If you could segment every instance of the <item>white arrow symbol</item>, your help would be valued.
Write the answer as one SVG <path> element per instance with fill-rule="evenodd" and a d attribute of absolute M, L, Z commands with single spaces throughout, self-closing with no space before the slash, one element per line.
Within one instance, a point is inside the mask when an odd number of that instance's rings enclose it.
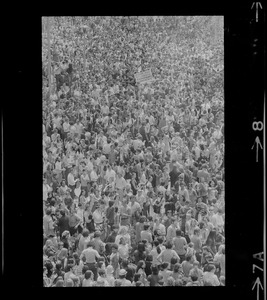
<path fill-rule="evenodd" d="M 263 287 L 260 281 L 259 277 L 258 277 L 255 282 L 252 288 L 252 290 L 254 290 L 256 284 L 257 286 L 257 300 L 259 300 L 259 286 L 261 286 L 262 291 L 263 289 Z"/>
<path fill-rule="evenodd" d="M 262 7 L 260 2 L 256 2 L 256 22 L 258 22 L 258 7 L 259 5 L 262 10 Z M 253 9 L 255 2 L 253 2 L 251 9 Z"/>
<path fill-rule="evenodd" d="M 255 141 L 251 149 L 253 149 L 255 145 L 256 142 L 256 149 L 257 147 L 256 152 L 256 162 L 258 162 L 258 146 L 262 147 L 260 148 L 263 149 L 263 148 L 258 137 L 256 137 Z"/>

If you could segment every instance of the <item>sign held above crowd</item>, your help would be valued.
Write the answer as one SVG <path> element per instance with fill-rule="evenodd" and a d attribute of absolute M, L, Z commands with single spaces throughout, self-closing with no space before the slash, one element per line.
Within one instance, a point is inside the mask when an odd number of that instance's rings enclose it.
<path fill-rule="evenodd" d="M 142 72 L 140 72 L 135 74 L 134 76 L 137 84 L 140 84 L 150 82 L 155 80 L 150 69 Z"/>

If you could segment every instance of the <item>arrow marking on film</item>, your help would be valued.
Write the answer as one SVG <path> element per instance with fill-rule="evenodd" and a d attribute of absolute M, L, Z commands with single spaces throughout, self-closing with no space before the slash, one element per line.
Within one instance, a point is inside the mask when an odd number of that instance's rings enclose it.
<path fill-rule="evenodd" d="M 257 300 L 259 300 L 259 286 L 261 286 L 262 291 L 263 289 L 263 287 L 260 281 L 260 278 L 258 277 L 255 282 L 252 288 L 253 291 L 255 287 L 256 284 L 257 286 Z"/>
<path fill-rule="evenodd" d="M 258 22 L 258 8 L 259 6 L 261 10 L 262 8 L 262 6 L 260 2 L 256 2 L 256 22 Z M 255 4 L 255 2 L 253 2 L 251 9 L 253 9 L 253 8 Z"/>
<path fill-rule="evenodd" d="M 257 136 L 253 145 L 251 149 L 253 149 L 255 145 L 256 142 L 256 162 L 258 162 L 258 147 L 260 146 L 262 150 L 263 148 L 261 144 L 258 136 Z"/>

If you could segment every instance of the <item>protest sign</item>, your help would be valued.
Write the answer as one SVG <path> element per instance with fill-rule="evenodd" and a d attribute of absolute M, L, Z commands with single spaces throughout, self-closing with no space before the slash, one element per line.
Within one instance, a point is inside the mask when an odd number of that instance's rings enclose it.
<path fill-rule="evenodd" d="M 153 77 L 151 70 L 150 69 L 142 72 L 137 73 L 134 75 L 136 82 L 136 83 L 141 84 L 147 82 L 149 82 L 155 80 Z"/>

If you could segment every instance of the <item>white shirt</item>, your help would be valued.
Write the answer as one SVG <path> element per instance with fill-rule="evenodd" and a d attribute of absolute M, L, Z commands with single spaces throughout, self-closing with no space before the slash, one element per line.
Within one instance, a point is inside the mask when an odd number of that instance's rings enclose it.
<path fill-rule="evenodd" d="M 157 226 L 155 223 L 153 227 L 153 233 L 156 229 L 160 231 L 160 234 L 165 235 L 166 233 L 166 227 L 161 223 Z"/>
<path fill-rule="evenodd" d="M 79 186 L 79 187 L 74 189 L 74 192 L 77 198 L 79 198 L 79 197 L 81 193 L 81 186 Z"/>
<path fill-rule="evenodd" d="M 208 282 L 212 284 L 212 286 L 219 286 L 220 284 L 220 283 L 217 276 L 214 274 L 210 272 L 205 272 L 203 276 L 203 280 L 204 282 Z"/>
<path fill-rule="evenodd" d="M 132 205 L 132 203 L 129 204 L 129 208 L 131 209 L 131 214 L 134 214 L 138 209 L 141 210 L 141 207 L 139 203 L 135 201 Z"/>
<path fill-rule="evenodd" d="M 48 192 L 51 192 L 52 190 L 52 188 L 47 184 L 43 184 L 43 200 L 45 200 L 46 201 L 48 196 Z"/>
<path fill-rule="evenodd" d="M 103 222 L 103 218 L 101 213 L 97 210 L 95 210 L 92 216 L 93 216 L 94 222 L 97 223 L 102 223 Z"/>
<path fill-rule="evenodd" d="M 84 210 L 79 208 L 77 210 L 77 214 L 76 212 L 77 215 L 80 219 L 81 220 L 83 221 L 84 220 L 83 213 L 84 215 Z"/>
<path fill-rule="evenodd" d="M 92 170 L 90 174 L 90 177 L 92 181 L 97 181 L 98 177 L 98 176 L 95 171 L 96 170 Z"/>
<path fill-rule="evenodd" d="M 70 124 L 65 122 L 63 124 L 63 128 L 64 132 L 69 132 L 70 130 Z"/>
<path fill-rule="evenodd" d="M 108 182 L 110 178 L 113 177 L 115 180 L 116 176 L 116 172 L 114 170 L 110 169 L 111 170 L 107 169 L 105 177 L 105 178 Z"/>
<path fill-rule="evenodd" d="M 117 177 L 115 182 L 116 186 L 116 188 L 121 189 L 122 189 L 127 186 L 125 185 L 127 184 L 126 180 L 122 177 L 121 178 Z"/>
<path fill-rule="evenodd" d="M 75 184 L 75 182 L 74 177 L 72 173 L 69 173 L 67 178 L 68 182 L 68 185 L 74 186 Z"/>

